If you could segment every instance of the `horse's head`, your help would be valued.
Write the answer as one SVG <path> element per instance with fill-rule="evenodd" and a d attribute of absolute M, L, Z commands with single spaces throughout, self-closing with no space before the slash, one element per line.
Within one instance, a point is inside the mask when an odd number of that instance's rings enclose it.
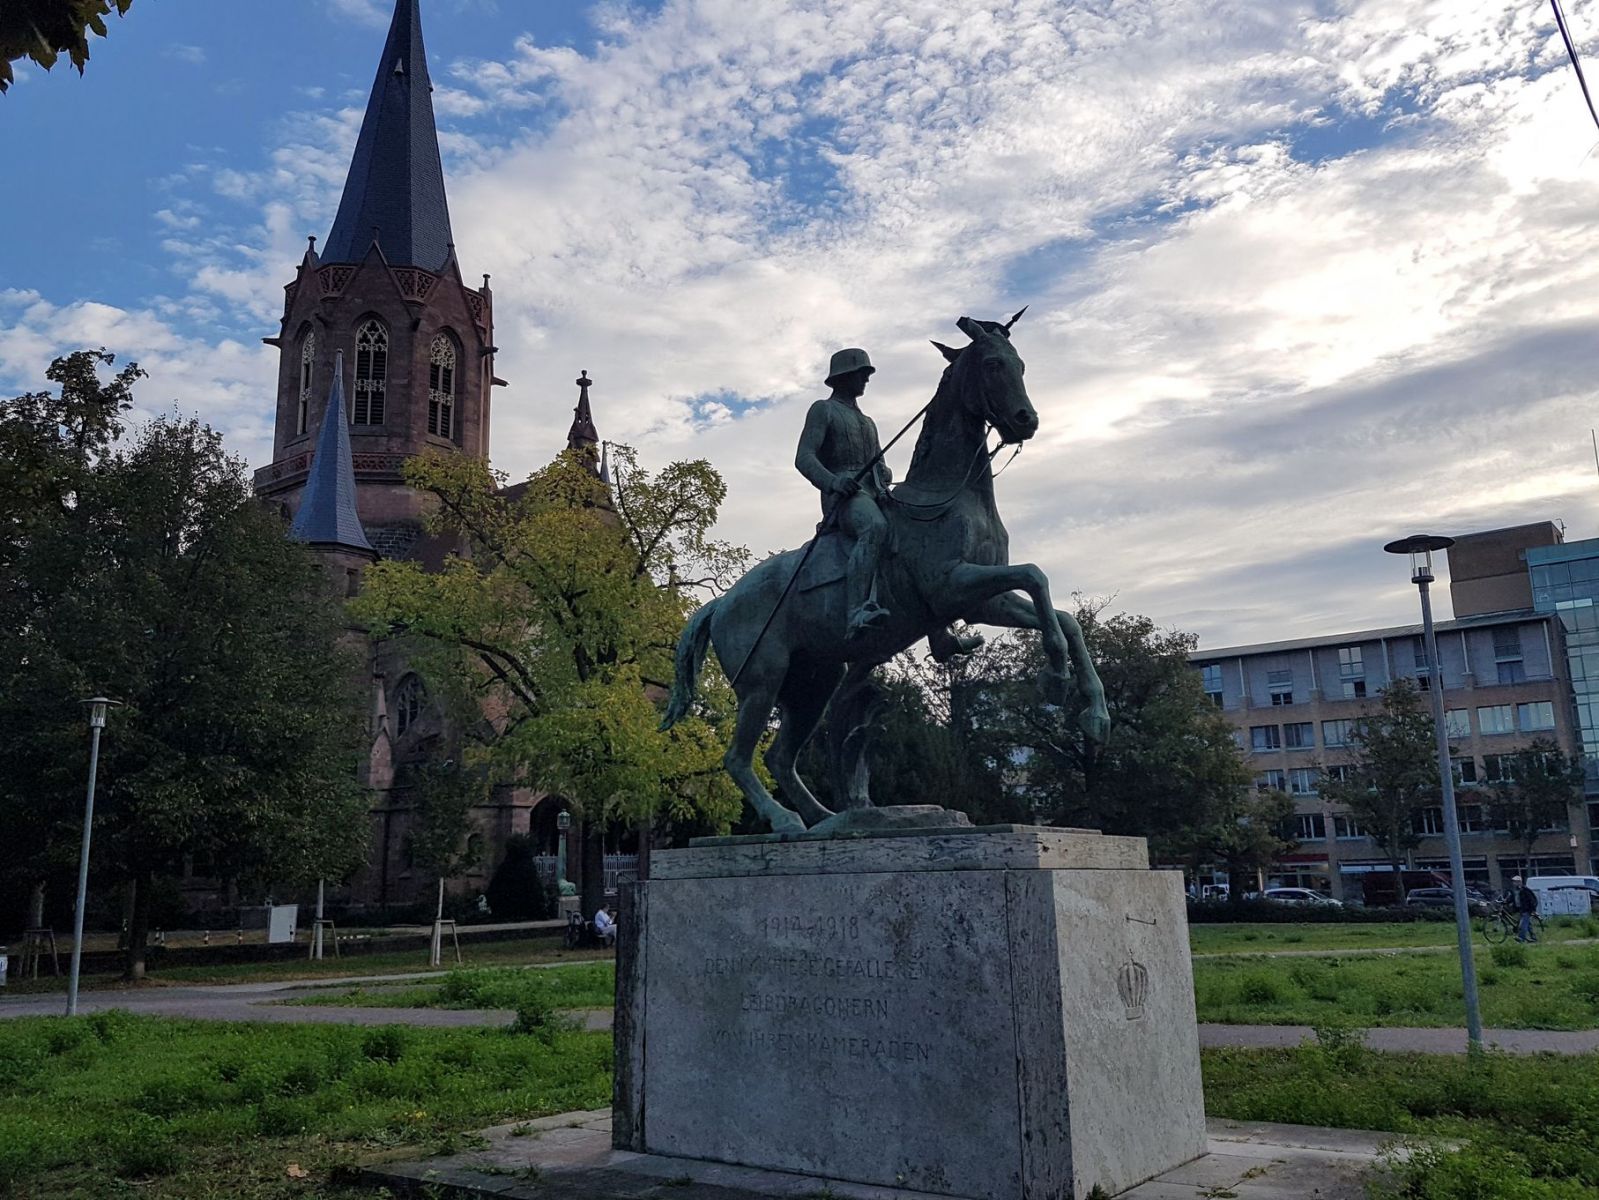
<path fill-rule="evenodd" d="M 957 327 L 971 339 L 970 345 L 957 349 L 933 342 L 951 365 L 952 382 L 965 409 L 991 424 L 1005 443 L 1019 443 L 1033 437 L 1039 426 L 1039 418 L 1027 394 L 1024 382 L 1025 365 L 1011 343 L 1009 330 L 1026 308 L 1005 323 L 961 317 Z"/>

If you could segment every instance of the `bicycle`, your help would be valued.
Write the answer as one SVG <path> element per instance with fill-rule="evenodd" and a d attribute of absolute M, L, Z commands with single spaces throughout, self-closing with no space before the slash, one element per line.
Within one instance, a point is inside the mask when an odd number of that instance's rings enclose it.
<path fill-rule="evenodd" d="M 1519 933 L 1520 912 L 1507 904 L 1502 903 L 1495 906 L 1494 911 L 1484 918 L 1481 931 L 1486 941 L 1492 944 L 1498 944 Z M 1535 913 L 1531 915 L 1534 941 L 1542 941 L 1545 926 L 1542 916 Z"/>

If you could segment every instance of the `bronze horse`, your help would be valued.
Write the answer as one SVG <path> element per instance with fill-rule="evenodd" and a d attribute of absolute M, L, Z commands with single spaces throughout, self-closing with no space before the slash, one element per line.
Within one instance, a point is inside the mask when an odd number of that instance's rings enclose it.
<path fill-rule="evenodd" d="M 928 411 L 905 481 L 894 488 L 887 512 L 892 536 L 880 570 L 879 597 L 893 616 L 854 641 L 846 642 L 845 589 L 838 580 L 792 589 L 791 584 L 805 557 L 804 547 L 769 557 L 691 617 L 677 643 L 674 686 L 662 726 L 668 728 L 689 710 L 709 644 L 734 683 L 738 703 L 735 734 L 723 762 L 754 810 L 777 832 L 800 832 L 834 814 L 818 801 L 794 769 L 799 755 L 839 688 L 844 703 L 865 693 L 871 671 L 922 638 L 939 638 L 952 620 L 1040 631 L 1048 663 L 1042 683 L 1048 700 L 1066 706 L 1075 691 L 1081 728 L 1099 742 L 1110 729 L 1103 691 L 1075 617 L 1053 607 L 1047 578 L 1037 565 L 1008 563 L 1008 536 L 995 505 L 988 431 L 994 428 L 1004 443 L 1020 443 L 1034 436 L 1040 422 L 1023 386 L 1025 365 L 1011 343 L 1008 324 L 962 317 L 957 327 L 972 340 L 962 349 L 936 345 L 949 361 Z M 835 764 L 846 808 L 869 806 L 863 713 L 855 712 L 852 735 L 834 740 L 848 761 Z M 775 705 L 781 709 L 779 728 L 765 760 L 794 811 L 776 802 L 753 769 L 753 756 Z"/>

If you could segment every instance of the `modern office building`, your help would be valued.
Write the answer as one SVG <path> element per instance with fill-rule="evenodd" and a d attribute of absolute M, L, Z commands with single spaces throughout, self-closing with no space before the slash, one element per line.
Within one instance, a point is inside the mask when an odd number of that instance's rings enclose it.
<path fill-rule="evenodd" d="M 1438 665 L 1428 661 L 1420 624 L 1197 651 L 1191 657 L 1209 697 L 1229 716 L 1261 786 L 1279 788 L 1295 798 L 1298 851 L 1281 860 L 1266 883 L 1321 888 L 1336 896 L 1357 895 L 1361 875 L 1392 870 L 1385 855 L 1351 817 L 1318 795 L 1323 769 L 1334 773 L 1351 758 L 1350 739 L 1357 722 L 1380 704 L 1380 693 L 1394 680 L 1407 677 L 1423 690 L 1442 686 L 1457 778 L 1463 786 L 1459 816 L 1467 879 L 1498 889 L 1516 872 L 1565 873 L 1595 869 L 1593 828 L 1599 804 L 1574 801 L 1565 822 L 1540 834 L 1529 856 L 1524 845 L 1494 828 L 1492 809 L 1480 799 L 1503 775 L 1504 757 L 1539 737 L 1551 738 L 1571 754 L 1599 755 L 1599 542 L 1564 543 L 1557 525 L 1543 523 L 1461 537 L 1448 555 L 1454 618 L 1437 623 Z M 1448 870 L 1441 807 L 1415 814 L 1421 841 L 1409 858 L 1416 869 Z"/>

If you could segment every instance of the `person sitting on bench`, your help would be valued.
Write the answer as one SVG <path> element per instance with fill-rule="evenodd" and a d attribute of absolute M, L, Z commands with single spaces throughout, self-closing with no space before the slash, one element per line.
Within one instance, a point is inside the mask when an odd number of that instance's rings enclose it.
<path fill-rule="evenodd" d="M 614 946 L 617 935 L 617 926 L 615 920 L 606 908 L 602 907 L 596 911 L 593 921 L 593 927 L 596 935 L 605 946 Z"/>

